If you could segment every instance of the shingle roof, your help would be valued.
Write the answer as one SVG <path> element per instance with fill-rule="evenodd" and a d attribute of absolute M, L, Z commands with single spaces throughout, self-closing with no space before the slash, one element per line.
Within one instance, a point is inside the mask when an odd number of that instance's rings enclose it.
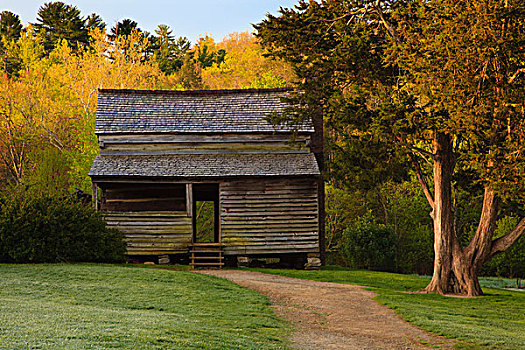
<path fill-rule="evenodd" d="M 111 177 L 116 176 L 159 177 L 218 177 L 241 176 L 286 176 L 317 175 L 321 174 L 313 153 L 299 153 L 295 154 L 184 154 L 155 156 L 137 155 L 97 155 L 89 174 L 91 176 Z"/>
<path fill-rule="evenodd" d="M 290 127 L 282 127 L 277 129 L 266 121 L 266 117 L 274 112 L 282 112 L 287 105 L 279 100 L 289 89 L 256 89 L 234 90 L 180 91 L 156 90 L 121 90 L 101 89 L 98 96 L 95 134 L 116 133 L 191 133 L 216 132 L 221 133 L 272 132 L 276 131 L 285 132 L 291 131 Z M 309 124 L 299 127 L 299 132 L 314 132 L 313 126 Z"/>

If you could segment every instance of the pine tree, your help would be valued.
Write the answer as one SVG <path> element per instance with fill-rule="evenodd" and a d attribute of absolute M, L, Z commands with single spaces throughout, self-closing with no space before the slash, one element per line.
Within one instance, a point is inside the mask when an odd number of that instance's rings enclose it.
<path fill-rule="evenodd" d="M 67 5 L 62 2 L 50 2 L 41 6 L 38 12 L 37 21 L 34 25 L 36 35 L 40 34 L 44 41 L 44 47 L 46 52 L 50 52 L 57 44 L 61 39 L 65 39 L 73 48 L 77 48 L 81 44 L 88 44 L 88 31 L 85 20 L 80 16 L 80 10 L 76 7 L 71 5 Z"/>
<path fill-rule="evenodd" d="M 9 11 L 2 11 L 0 14 L 0 36 L 8 40 L 17 41 L 21 35 L 21 31 L 23 27 L 20 20 L 19 16 Z"/>

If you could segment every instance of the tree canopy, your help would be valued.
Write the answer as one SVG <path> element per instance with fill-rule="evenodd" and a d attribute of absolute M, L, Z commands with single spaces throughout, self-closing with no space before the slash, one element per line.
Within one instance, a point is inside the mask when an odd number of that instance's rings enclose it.
<path fill-rule="evenodd" d="M 20 20 L 19 16 L 9 11 L 2 11 L 0 14 L 0 37 L 4 38 L 10 41 L 17 41 L 21 34 L 21 31 L 23 27 Z"/>
<path fill-rule="evenodd" d="M 79 9 L 75 6 L 71 5 L 67 5 L 62 2 L 58 1 L 46 3 L 38 9 L 37 17 L 37 21 L 34 25 L 36 35 L 40 34 L 44 41 L 44 47 L 47 52 L 51 51 L 61 39 L 67 39 L 71 46 L 76 47 L 80 44 L 88 44 L 88 31 L 85 20 L 81 17 Z"/>
<path fill-rule="evenodd" d="M 524 73 L 525 7 L 520 1 L 493 2 L 489 1 L 456 2 L 447 0 L 425 1 L 340 1 L 325 0 L 318 2 L 300 1 L 295 9 L 281 9 L 279 17 L 271 15 L 256 27 L 258 36 L 270 53 L 291 63 L 299 79 L 298 90 L 306 92 L 297 94 L 290 99 L 297 105 L 292 115 L 300 123 L 320 104 L 326 120 L 338 137 L 355 140 L 364 149 L 375 143 L 395 152 L 403 151 L 422 187 L 429 203 L 434 224 L 436 254 L 433 279 L 425 291 L 445 293 L 453 292 L 477 295 L 482 292 L 476 278 L 484 262 L 510 246 L 525 232 L 525 218 L 507 235 L 493 240 L 497 215 L 503 199 L 523 204 L 525 172 L 525 115 L 525 78 Z M 484 191 L 482 212 L 476 233 L 465 247 L 458 241 L 454 224 L 454 194 L 461 181 L 479 186 Z"/>
<path fill-rule="evenodd" d="M 133 30 L 135 30 L 139 32 L 143 32 L 142 31 L 138 26 L 137 22 L 130 19 L 125 19 L 121 21 L 119 21 L 111 28 L 110 32 L 113 37 L 120 36 L 127 36 L 131 34 Z"/>

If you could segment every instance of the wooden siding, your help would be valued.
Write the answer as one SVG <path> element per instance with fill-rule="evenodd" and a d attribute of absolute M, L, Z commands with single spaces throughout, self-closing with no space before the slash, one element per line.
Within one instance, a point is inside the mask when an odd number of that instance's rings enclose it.
<path fill-rule="evenodd" d="M 299 151 L 308 152 L 307 146 L 308 136 L 300 136 L 292 143 L 287 135 L 169 135 L 99 135 L 99 141 L 102 154 L 112 153 L 138 154 L 145 153 L 151 153 L 160 154 L 177 152 L 190 153 L 194 152 L 198 153 L 220 151 L 221 153 L 234 152 L 292 152 Z"/>
<path fill-rule="evenodd" d="M 186 187 L 182 184 L 153 184 L 131 183 L 124 184 L 116 183 L 101 184 L 102 191 L 101 206 L 101 211 L 120 212 L 162 211 L 186 211 Z"/>
<path fill-rule="evenodd" d="M 151 255 L 168 254 L 187 253 L 188 249 L 192 242 L 192 219 L 188 216 L 186 211 L 174 212 L 160 212 L 151 211 L 147 212 L 107 212 L 103 214 L 108 227 L 112 227 L 118 229 L 124 233 L 127 244 L 127 253 L 130 255 Z"/>
<path fill-rule="evenodd" d="M 319 252 L 317 184 L 315 180 L 301 179 L 281 179 L 277 180 L 259 179 L 260 180 L 237 181 L 221 183 L 220 190 L 221 222 L 221 232 L 222 242 L 225 246 L 225 254 L 232 255 Z"/>

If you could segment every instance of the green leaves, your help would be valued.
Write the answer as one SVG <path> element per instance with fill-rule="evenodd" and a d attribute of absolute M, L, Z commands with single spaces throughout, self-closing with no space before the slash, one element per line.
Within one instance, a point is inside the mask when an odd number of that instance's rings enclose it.
<path fill-rule="evenodd" d="M 291 101 L 297 103 L 295 118 L 306 119 L 303 113 L 312 113 L 312 109 L 302 107 L 307 103 L 321 106 L 330 137 L 339 140 L 352 136 L 370 134 L 389 147 L 396 147 L 407 152 L 413 152 L 415 147 L 431 152 L 430 140 L 434 131 L 449 134 L 455 145 L 456 157 L 485 184 L 491 184 L 504 197 L 522 200 L 525 157 L 525 72 L 525 5 L 519 1 L 500 2 L 436 0 L 435 1 L 383 2 L 380 8 L 376 2 L 330 1 L 310 2 L 300 1 L 295 9 L 282 9 L 278 17 L 270 16 L 256 26 L 257 35 L 272 56 L 283 58 L 292 64 L 300 82 L 296 87 L 306 93 L 295 95 Z"/>
<path fill-rule="evenodd" d="M 76 48 L 80 44 L 88 44 L 89 38 L 85 20 L 80 15 L 80 11 L 76 6 L 63 4 L 65 3 L 58 1 L 46 3 L 40 7 L 37 16 L 37 22 L 34 24 L 36 33 L 42 35 L 44 39 L 44 45 L 46 52 L 50 52 L 62 38 L 68 40 L 69 44 Z"/>
<path fill-rule="evenodd" d="M 106 228 L 105 223 L 100 214 L 93 207 L 67 197 L 52 196 L 39 193 L 33 188 L 10 188 L 10 193 L 4 193 L 1 198 L 0 209 L 0 261 L 7 262 L 59 262 L 92 261 L 96 262 L 123 261 L 125 252 L 125 244 L 122 233 L 114 229 Z"/>
<path fill-rule="evenodd" d="M 7 10 L 0 12 L 0 37 L 5 38 L 10 41 L 17 41 L 21 34 L 22 28 L 23 28 L 20 20 L 19 16 Z"/>

